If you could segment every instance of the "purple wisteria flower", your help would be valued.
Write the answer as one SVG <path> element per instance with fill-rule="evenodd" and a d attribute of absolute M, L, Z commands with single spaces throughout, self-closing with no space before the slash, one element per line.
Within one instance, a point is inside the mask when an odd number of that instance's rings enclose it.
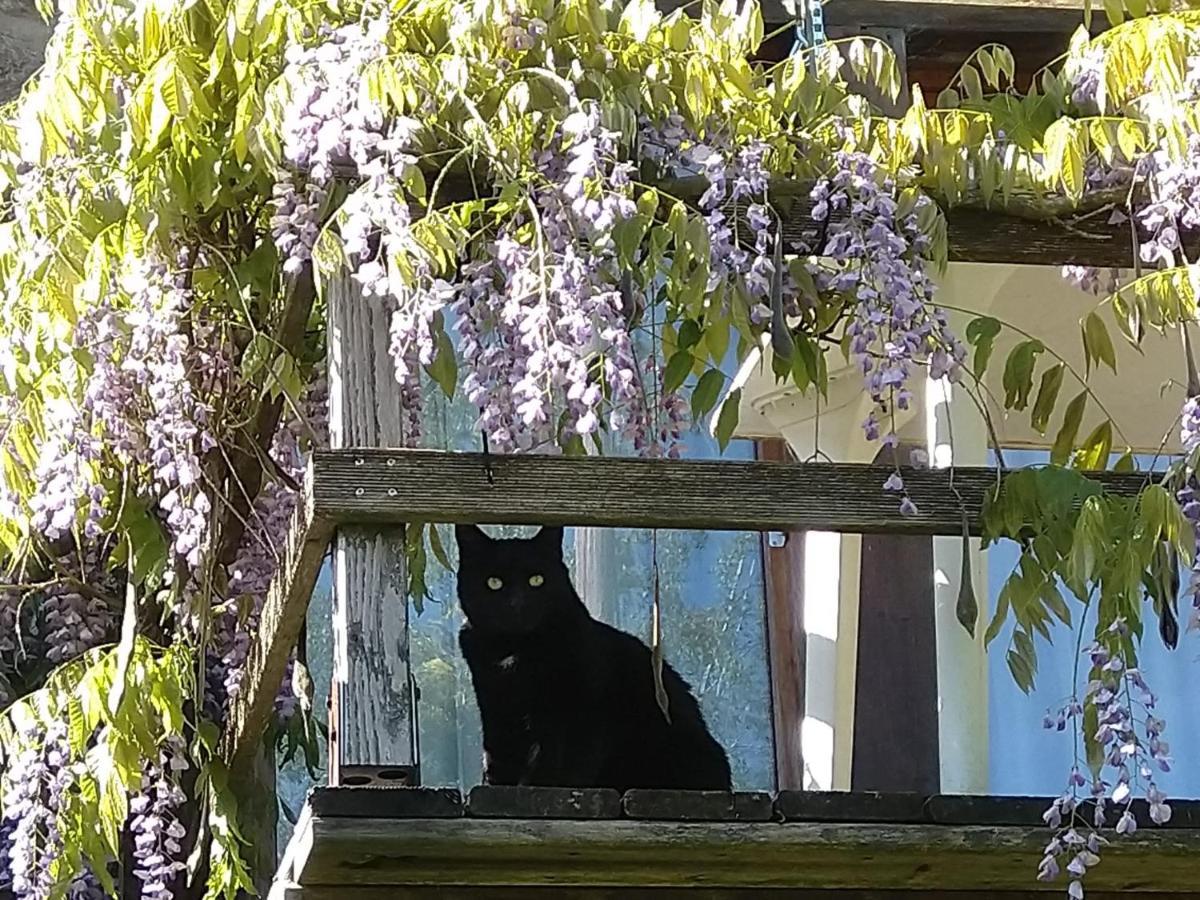
<path fill-rule="evenodd" d="M 1105 840 L 1098 831 L 1109 823 L 1109 804 L 1117 816 L 1114 829 L 1119 836 L 1133 835 L 1139 827 L 1131 807 L 1139 786 L 1144 789 L 1152 822 L 1165 825 L 1173 811 L 1154 780 L 1154 773 L 1170 771 L 1169 747 L 1162 737 L 1167 724 L 1152 713 L 1157 701 L 1139 668 L 1129 665 L 1124 656 L 1129 628 L 1120 618 L 1098 633 L 1096 638 L 1083 652 L 1093 671 L 1082 701 L 1072 698 L 1055 713 L 1048 710 L 1042 725 L 1061 731 L 1068 720 L 1083 728 L 1085 706 L 1095 707 L 1097 730 L 1090 736 L 1102 754 L 1103 775 L 1090 782 L 1089 798 L 1093 806 L 1090 821 L 1081 814 L 1081 790 L 1089 785 L 1078 764 L 1070 769 L 1066 790 L 1046 811 L 1042 819 L 1055 834 L 1039 866 L 1038 879 L 1053 881 L 1064 867 L 1070 878 L 1069 896 L 1083 897 L 1083 881 L 1088 870 L 1098 863 Z"/>
<path fill-rule="evenodd" d="M 175 881 L 186 868 L 181 841 L 187 834 L 178 817 L 178 811 L 186 801 L 186 797 L 175 781 L 177 773 L 188 768 L 182 741 L 169 741 L 158 764 L 146 764 L 141 791 L 131 797 L 129 803 L 130 822 L 129 829 L 133 839 L 134 875 L 141 881 L 141 900 L 171 900 L 175 895 Z"/>

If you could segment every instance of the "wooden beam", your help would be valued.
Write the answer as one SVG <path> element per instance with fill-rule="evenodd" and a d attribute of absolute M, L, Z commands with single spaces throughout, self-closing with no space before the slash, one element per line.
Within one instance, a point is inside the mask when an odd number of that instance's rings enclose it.
<path fill-rule="evenodd" d="M 925 29 L 1000 32 L 999 40 L 1003 41 L 1003 32 L 1038 31 L 1063 31 L 1065 40 L 1083 21 L 1083 0 L 825 0 L 823 9 L 827 25 L 855 24 L 899 27 L 912 30 Z M 1093 26 L 1097 28 L 1106 22 L 1102 9 L 1094 9 Z"/>
<path fill-rule="evenodd" d="M 918 900 L 1048 900 L 1047 891 L 905 891 L 795 889 L 660 888 L 653 890 L 653 900 Z M 556 887 L 530 888 L 430 888 L 357 888 L 348 900 L 526 900 L 529 896 L 541 900 L 646 900 L 646 894 L 641 888 L 560 888 Z M 1143 891 L 1099 892 L 1088 890 L 1088 900 L 1200 900 L 1200 893 L 1173 892 L 1165 894 Z M 305 890 L 297 888 L 285 895 L 288 900 L 343 900 L 337 888 L 312 888 Z"/>
<path fill-rule="evenodd" d="M 858 24 L 905 28 L 1001 32 L 1033 30 L 1064 31 L 1064 40 L 1083 21 L 1083 0 L 823 0 L 825 24 L 837 26 Z M 790 22 L 794 17 L 785 7 L 782 0 L 759 0 L 764 21 L 772 25 Z M 682 6 L 691 11 L 697 10 L 685 0 L 658 0 L 656 7 L 668 13 Z M 1098 9 L 1093 16 L 1093 28 L 1107 23 L 1103 11 Z"/>
<path fill-rule="evenodd" d="M 248 654 L 242 688 L 232 705 L 223 740 L 223 756 L 234 774 L 247 773 L 255 764 L 262 738 L 273 713 L 275 700 L 284 677 L 291 650 L 296 644 L 333 530 L 332 524 L 314 514 L 313 475 L 310 469 L 294 510 L 285 544 L 280 550 L 280 565 L 263 605 L 258 628 Z"/>
<path fill-rule="evenodd" d="M 1103 216 L 1074 229 L 1056 221 L 1032 217 L 1032 210 L 1026 215 L 1007 213 L 1002 210 L 957 206 L 946 210 L 949 261 L 1054 266 L 1072 264 L 1100 267 L 1132 268 L 1134 264 L 1132 237 L 1128 225 L 1113 226 L 1106 224 Z M 783 221 L 785 239 L 816 248 L 827 229 L 826 224 L 811 219 L 811 203 L 806 197 L 796 194 Z M 1192 251 L 1200 247 L 1194 236 L 1188 243 Z M 1064 205 L 1063 216 L 1069 218 L 1069 214 Z"/>
<path fill-rule="evenodd" d="M 409 666 L 409 633 L 404 518 L 366 522 L 367 528 L 342 518 L 335 540 L 333 601 L 334 661 L 334 708 L 331 720 L 330 778 L 332 784 L 416 783 L 418 776 L 413 723 L 414 715 Z M 327 283 L 331 447 L 404 446 L 405 423 L 394 376 L 394 363 L 389 351 L 390 313 L 378 299 L 367 299 L 347 272 Z"/>
<path fill-rule="evenodd" d="M 1036 200 L 1016 193 L 1002 209 L 998 196 L 993 208 L 985 208 L 979 196 L 965 196 L 961 204 L 945 210 L 948 246 L 949 261 L 1055 266 L 1071 264 L 1101 267 L 1134 268 L 1134 250 L 1129 224 L 1109 225 L 1106 214 L 1095 216 L 1078 225 L 1065 224 L 1080 212 L 1092 212 L 1109 204 L 1124 204 L 1128 188 L 1116 188 L 1088 192 L 1084 209 L 1078 211 L 1063 197 Z M 784 237 L 792 246 L 805 246 L 814 253 L 822 245 L 831 223 L 812 219 L 811 183 L 774 178 L 769 185 L 770 201 L 782 217 Z M 656 183 L 666 194 L 695 205 L 709 185 L 702 175 L 666 179 Z M 472 180 L 457 175 L 446 177 L 438 196 L 447 203 L 472 199 L 478 195 Z M 1200 236 L 1190 232 L 1184 239 L 1188 254 L 1200 254 Z M 846 213 L 834 212 L 830 221 L 838 222 Z"/>
<path fill-rule="evenodd" d="M 802 730 L 806 702 L 807 640 L 803 619 L 804 603 L 805 539 L 803 531 L 791 531 L 764 535 L 762 540 L 765 583 L 767 642 L 772 705 L 776 787 L 780 790 L 800 790 L 805 787 Z M 778 438 L 757 442 L 758 459 L 790 463 L 792 455 L 785 441 Z M 781 546 L 771 540 L 775 534 L 783 539 Z"/>
<path fill-rule="evenodd" d="M 547 886 L 793 888 L 992 890 L 1029 890 L 1048 836 L 1045 827 L 854 824 L 705 823 L 538 820 L 412 820 L 312 817 L 307 855 L 295 861 L 294 880 L 301 886 L 336 885 L 342 890 L 359 885 L 444 886 Z M 1188 891 L 1195 887 L 1195 856 L 1200 844 L 1200 830 L 1142 829 L 1133 836 L 1106 847 L 1106 864 L 1088 872 L 1090 890 Z"/>
<path fill-rule="evenodd" d="M 659 460 L 619 457 L 504 456 L 419 450 L 356 449 L 315 452 L 313 461 L 315 509 L 320 516 L 338 523 L 355 523 L 378 528 L 406 521 L 530 525 L 534 524 L 765 531 L 825 530 L 845 533 L 962 534 L 962 511 L 953 491 L 961 495 L 973 534 L 979 534 L 983 497 L 997 485 L 997 470 L 986 468 L 904 470 L 904 481 L 920 513 L 909 518 L 899 513 L 899 497 L 881 490 L 891 468 L 858 464 L 754 462 L 719 460 Z M 1148 475 L 1099 472 L 1090 475 L 1114 492 L 1132 495 L 1140 490 Z"/>

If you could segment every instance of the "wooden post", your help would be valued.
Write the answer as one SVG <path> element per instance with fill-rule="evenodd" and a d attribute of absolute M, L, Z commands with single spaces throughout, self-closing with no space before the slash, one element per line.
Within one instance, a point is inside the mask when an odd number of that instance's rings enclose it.
<path fill-rule="evenodd" d="M 803 622 L 804 594 L 804 531 L 764 533 L 763 541 L 768 649 L 774 736 L 776 786 L 777 790 L 801 790 L 805 789 L 802 729 L 805 707 L 807 640 Z M 792 458 L 786 442 L 777 438 L 757 442 L 757 458 L 783 462 Z M 772 539 L 777 535 L 783 542 Z"/>
<path fill-rule="evenodd" d="M 417 784 L 420 778 L 415 749 L 413 702 L 410 679 L 407 582 L 404 526 L 374 527 L 342 525 L 335 536 L 333 601 L 334 659 L 334 706 L 331 718 L 330 780 L 332 784 Z M 344 272 L 326 286 L 328 328 L 331 448 L 402 447 L 403 421 L 388 344 L 389 314 L 380 301 L 363 297 L 356 283 Z"/>
<path fill-rule="evenodd" d="M 933 544 L 929 535 L 867 535 L 862 542 L 857 668 L 851 789 L 857 791 L 937 793 L 939 789 L 937 678 L 933 600 Z M 884 447 L 875 460 L 882 464 L 893 459 L 893 451 Z M 902 444 L 895 453 L 906 459 L 913 446 Z"/>

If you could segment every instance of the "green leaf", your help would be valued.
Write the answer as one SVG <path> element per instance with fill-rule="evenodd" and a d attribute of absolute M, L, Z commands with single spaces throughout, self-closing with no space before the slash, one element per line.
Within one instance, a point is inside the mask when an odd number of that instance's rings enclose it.
<path fill-rule="evenodd" d="M 995 339 L 1001 330 L 1001 323 L 994 318 L 985 316 L 974 319 L 968 324 L 965 332 L 968 343 L 975 347 L 975 351 L 973 367 L 975 376 L 982 379 L 993 351 Z"/>
<path fill-rule="evenodd" d="M 692 319 L 686 319 L 680 325 L 676 342 L 676 345 L 679 350 L 691 350 L 698 343 L 702 336 L 700 326 L 698 322 Z"/>
<path fill-rule="evenodd" d="M 1096 360 L 1105 364 L 1116 374 L 1116 367 L 1115 349 L 1106 326 L 1100 316 L 1093 312 L 1085 318 L 1082 328 L 1086 367 L 1089 374 L 1092 362 Z"/>
<path fill-rule="evenodd" d="M 1065 412 L 1063 422 L 1056 436 L 1051 453 L 1051 462 L 1056 465 L 1066 465 L 1070 459 L 1075 443 L 1078 431 L 1082 421 L 1088 398 L 1088 393 L 1085 389 L 1069 403 Z"/>
<path fill-rule="evenodd" d="M 730 392 L 726 397 L 719 414 L 715 434 L 719 447 L 722 452 L 726 449 L 738 424 L 740 412 L 741 389 L 739 388 Z"/>
<path fill-rule="evenodd" d="M 1104 549 L 1099 536 L 1103 535 L 1105 524 L 1104 512 L 1098 497 L 1090 497 L 1084 503 L 1077 523 L 1068 561 L 1069 572 L 1077 584 L 1086 586 L 1096 574 L 1097 564 Z"/>
<path fill-rule="evenodd" d="M 983 100 L 983 90 L 978 71 L 971 64 L 967 64 L 962 67 L 961 78 L 968 99 L 977 102 Z"/>
<path fill-rule="evenodd" d="M 715 322 L 709 323 L 705 331 L 704 342 L 710 358 L 714 365 L 719 366 L 723 363 L 728 352 L 732 329 L 728 320 L 723 318 Z"/>
<path fill-rule="evenodd" d="M 1034 682 L 1034 674 L 1031 664 L 1018 651 L 1010 649 L 1006 656 L 1006 661 L 1016 684 L 1027 695 L 1032 689 Z"/>
<path fill-rule="evenodd" d="M 620 221 L 613 229 L 613 239 L 621 259 L 626 266 L 633 267 L 635 262 L 637 251 L 641 245 L 651 221 L 650 217 L 639 214 Z"/>
<path fill-rule="evenodd" d="M 689 59 L 686 69 L 686 74 L 684 86 L 684 99 L 687 107 L 692 116 L 694 121 L 702 121 L 708 116 L 710 107 L 708 85 L 710 78 L 705 62 L 697 55 Z"/>
<path fill-rule="evenodd" d="M 1122 118 L 1118 126 L 1117 133 L 1117 141 L 1119 149 L 1127 162 L 1133 162 L 1138 156 L 1144 143 L 1142 129 L 1131 120 Z"/>
<path fill-rule="evenodd" d="M 672 235 L 676 249 L 682 248 L 686 241 L 686 231 L 688 220 L 686 206 L 680 201 L 676 201 L 672 207 L 666 223 L 666 228 Z"/>
<path fill-rule="evenodd" d="M 1112 422 L 1106 418 L 1091 432 L 1081 445 L 1077 453 L 1076 462 L 1077 468 L 1084 470 L 1098 470 L 1107 468 L 1108 461 L 1112 445 Z"/>
<path fill-rule="evenodd" d="M 429 528 L 429 533 L 430 545 L 435 558 L 447 571 L 454 571 L 447 554 L 441 539 L 437 525 L 431 524 Z"/>
<path fill-rule="evenodd" d="M 719 369 L 709 369 L 700 378 L 691 396 L 691 407 L 694 420 L 699 420 L 715 407 L 725 382 L 725 375 Z"/>
<path fill-rule="evenodd" d="M 99 808 L 100 818 L 99 825 L 104 835 L 109 851 L 115 856 L 119 855 L 121 830 L 124 826 L 128 816 L 128 798 L 124 787 L 113 771 L 109 777 L 100 779 L 101 786 Z"/>
<path fill-rule="evenodd" d="M 1045 433 L 1064 379 L 1066 366 L 1063 362 L 1046 370 L 1043 374 L 1035 402 L 1031 414 L 1031 425 L 1040 435 Z"/>
<path fill-rule="evenodd" d="M 1024 410 L 1028 404 L 1028 399 L 1033 387 L 1032 378 L 1037 356 L 1045 350 L 1044 345 L 1038 340 L 1033 339 L 1020 342 L 1009 354 L 1003 376 L 1003 384 L 1005 391 L 1005 405 L 1007 409 Z"/>
<path fill-rule="evenodd" d="M 985 632 L 984 639 L 985 648 L 998 636 L 1006 621 L 1011 608 L 1010 592 L 1007 585 L 1001 589 L 998 597 L 996 610 Z"/>
<path fill-rule="evenodd" d="M 167 544 L 157 520 L 144 511 L 141 516 L 133 517 L 127 526 L 127 532 L 125 536 L 130 564 L 129 576 L 134 585 L 141 586 L 149 576 L 159 571 L 167 556 Z"/>
<path fill-rule="evenodd" d="M 663 392 L 672 393 L 680 388 L 691 371 L 694 361 L 694 357 L 688 350 L 677 350 L 668 361 L 663 377 Z"/>
<path fill-rule="evenodd" d="M 1056 586 L 1048 582 L 1044 587 L 1040 595 L 1045 606 L 1052 611 L 1066 627 L 1072 627 L 1072 616 L 1069 608 Z"/>
<path fill-rule="evenodd" d="M 1082 729 L 1085 747 L 1085 753 L 1087 764 L 1095 779 L 1099 780 L 1106 755 L 1105 747 L 1098 742 L 1095 737 L 1099 730 L 1099 722 L 1098 711 L 1094 701 L 1089 699 L 1085 702 L 1082 720 Z M 1098 674 L 1094 671 L 1091 678 L 1096 678 Z"/>
<path fill-rule="evenodd" d="M 619 27 L 620 31 L 631 36 L 637 43 L 644 43 L 652 30 L 661 22 L 661 15 L 656 9 L 652 0 L 633 0 L 625 8 L 620 18 Z"/>
<path fill-rule="evenodd" d="M 453 399 L 457 385 L 458 369 L 457 359 L 454 347 L 444 329 L 439 328 L 437 336 L 437 349 L 435 359 L 427 368 L 428 373 L 438 385 L 447 398 Z"/>

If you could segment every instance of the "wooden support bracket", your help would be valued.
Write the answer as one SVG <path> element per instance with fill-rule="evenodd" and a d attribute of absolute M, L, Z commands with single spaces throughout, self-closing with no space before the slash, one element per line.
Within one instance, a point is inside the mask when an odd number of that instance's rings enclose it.
<path fill-rule="evenodd" d="M 314 514 L 313 493 L 313 473 L 310 467 L 293 515 L 285 543 L 280 550 L 280 565 L 263 605 L 258 628 L 249 650 L 242 690 L 233 702 L 224 737 L 223 756 L 232 771 L 236 773 L 248 771 L 254 764 L 262 738 L 274 709 L 274 702 L 285 674 L 290 654 L 299 636 L 312 592 L 333 533 L 333 524 Z"/>

